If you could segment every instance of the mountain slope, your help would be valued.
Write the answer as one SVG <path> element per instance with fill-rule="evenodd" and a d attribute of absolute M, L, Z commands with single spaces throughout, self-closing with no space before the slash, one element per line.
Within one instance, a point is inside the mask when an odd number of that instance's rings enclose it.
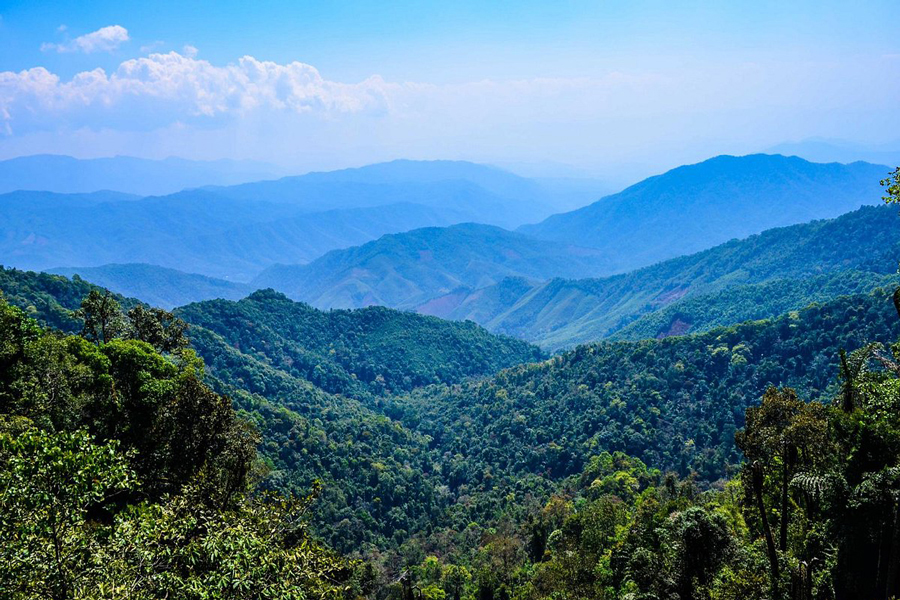
<path fill-rule="evenodd" d="M 456 484 L 469 491 L 513 482 L 529 474 L 558 479 L 580 473 L 590 456 L 603 451 L 623 451 L 663 470 L 696 471 L 699 477 L 711 482 L 727 474 L 727 466 L 739 460 L 733 433 L 744 425 L 744 412 L 770 386 L 794 386 L 803 399 L 830 401 L 837 391 L 835 376 L 840 348 L 850 351 L 868 342 L 894 343 L 900 333 L 900 322 L 887 289 L 864 295 L 846 296 L 773 319 L 713 330 L 703 334 L 635 342 L 608 342 L 580 347 L 539 364 L 525 365 L 502 372 L 492 378 L 459 386 L 433 386 L 396 400 L 392 412 L 411 429 L 430 438 L 443 471 L 456 474 Z"/>
<path fill-rule="evenodd" d="M 446 318 L 475 320 L 489 329 L 536 342 L 551 350 L 609 337 L 639 317 L 670 306 L 669 320 L 656 315 L 658 328 L 641 330 L 652 338 L 668 331 L 677 319 L 678 307 L 689 301 L 694 303 L 690 327 L 675 330 L 680 334 L 726 323 L 727 315 L 739 320 L 774 316 L 786 310 L 800 308 L 814 300 L 865 290 L 868 284 L 878 285 L 897 270 L 896 256 L 900 255 L 900 220 L 891 206 L 863 208 L 834 219 L 770 230 L 743 240 L 735 240 L 696 254 L 673 259 L 629 273 L 601 279 L 564 280 L 556 279 L 537 284 L 519 280 L 506 281 L 485 289 L 459 292 L 421 305 L 418 310 Z M 740 293 L 732 291 L 738 286 L 779 282 L 781 296 L 759 297 L 747 289 Z M 696 297 L 711 294 L 719 294 L 711 304 Z M 798 282 L 820 275 L 826 279 L 804 284 Z"/>
<path fill-rule="evenodd" d="M 264 202 L 250 202 L 220 196 L 208 191 L 192 190 L 166 196 L 142 198 L 104 192 L 85 195 L 63 195 L 44 192 L 15 192 L 0 196 L 0 256 L 5 264 L 28 269 L 44 270 L 61 266 L 94 267 L 110 263 L 145 263 L 232 280 L 248 280 L 264 268 L 278 262 L 306 262 L 330 250 L 360 244 L 388 233 L 421 227 L 457 223 L 470 215 L 447 209 L 404 204 L 307 214 L 290 205 Z"/>
<path fill-rule="evenodd" d="M 97 267 L 76 268 L 72 267 L 51 269 L 51 273 L 71 277 L 77 274 L 82 278 L 124 296 L 136 298 L 151 305 L 169 309 L 192 302 L 219 298 L 233 300 L 241 298 L 253 291 L 251 287 L 246 285 L 146 264 L 110 264 Z"/>
<path fill-rule="evenodd" d="M 308 211 L 317 211 L 355 207 L 370 207 L 401 202 L 455 210 L 469 215 L 467 220 L 503 226 L 514 226 L 552 213 L 550 204 L 555 194 L 532 181 L 494 167 L 461 161 L 420 161 L 398 160 L 351 169 L 323 172 L 227 187 L 209 188 L 217 193 L 235 199 L 288 203 Z"/>
<path fill-rule="evenodd" d="M 494 168 L 470 163 L 398 161 L 356 169 L 286 178 L 243 185 L 185 190 L 170 195 L 141 198 L 114 192 L 69 195 L 46 192 L 13 192 L 0 196 L 0 256 L 5 264 L 27 269 L 43 270 L 62 266 L 93 267 L 111 263 L 143 263 L 235 281 L 247 281 L 272 264 L 304 264 L 330 251 L 362 244 L 389 233 L 468 222 L 516 225 L 551 213 L 540 198 L 562 192 L 548 192 L 534 182 Z"/>
<path fill-rule="evenodd" d="M 695 165 L 683 166 L 646 180 L 576 211 L 552 216 L 540 223 L 521 227 L 521 232 L 538 237 L 597 248 L 605 252 L 618 271 L 626 271 L 670 258 L 699 251 L 738 237 L 744 237 L 767 229 L 806 222 L 815 219 L 832 218 L 866 204 L 879 203 L 881 194 L 878 182 L 890 169 L 866 163 L 840 164 L 815 164 L 799 158 L 774 155 L 751 155 L 742 157 L 720 156 Z"/>
<path fill-rule="evenodd" d="M 576 276 L 605 271 L 605 257 L 596 251 L 532 238 L 487 225 L 464 224 L 443 228 L 426 228 L 386 236 L 358 247 L 331 252 L 307 265 L 281 265 L 269 268 L 252 282 L 257 288 L 270 287 L 321 308 L 358 307 L 377 304 L 397 308 L 412 308 L 460 287 L 484 287 L 509 276 L 520 276 L 543 280 L 551 276 Z"/>
<path fill-rule="evenodd" d="M 238 302 L 221 300 L 196 303 L 177 309 L 176 314 L 189 323 L 215 333 L 230 345 L 296 377 L 309 381 L 326 392 L 354 395 L 406 390 L 422 385 L 459 382 L 468 377 L 483 376 L 510 366 L 539 359 L 542 355 L 537 348 L 519 340 L 493 335 L 471 322 L 459 323 L 378 307 L 351 311 L 341 310 L 322 312 L 308 305 L 291 301 L 285 296 L 271 290 L 261 290 Z"/>
<path fill-rule="evenodd" d="M 323 313 L 270 291 L 257 292 L 239 303 L 221 300 L 193 304 L 176 311 L 190 322 L 190 342 L 205 362 L 209 385 L 230 397 L 243 416 L 255 425 L 262 437 L 259 450 L 267 468 L 262 488 L 306 494 L 317 480 L 325 485 L 313 519 L 318 533 L 343 551 L 359 553 L 368 548 L 387 548 L 400 542 L 407 532 L 423 531 L 442 521 L 450 500 L 431 466 L 427 440 L 381 412 L 386 392 L 434 382 L 457 384 L 471 377 L 487 375 L 505 367 L 542 357 L 538 349 L 520 341 L 494 336 L 472 323 L 456 323 L 381 308 Z M 0 269 L 0 290 L 8 300 L 42 321 L 57 321 L 60 314 L 70 318 L 61 325 L 71 333 L 81 326 L 70 314 L 93 287 L 80 279 L 69 280 L 57 275 Z M 125 307 L 134 303 L 119 297 Z"/>
<path fill-rule="evenodd" d="M 82 193 L 103 190 L 112 190 L 145 196 L 167 194 L 184 189 L 210 185 L 228 185 L 275 177 L 281 170 L 271 165 L 249 161 L 220 160 L 216 161 L 197 161 L 175 158 L 152 160 L 121 156 L 93 159 L 81 159 L 60 155 L 32 155 L 0 161 L 0 194 L 23 189 L 64 193 Z"/>

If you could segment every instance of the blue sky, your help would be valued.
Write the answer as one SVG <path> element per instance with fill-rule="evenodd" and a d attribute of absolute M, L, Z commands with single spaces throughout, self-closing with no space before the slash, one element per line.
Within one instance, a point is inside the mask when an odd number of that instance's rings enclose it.
<path fill-rule="evenodd" d="M 516 165 L 560 164 L 597 176 L 650 172 L 717 154 L 754 152 L 782 142 L 817 137 L 841 139 L 864 145 L 890 145 L 900 138 L 900 37 L 895 28 L 895 2 L 762 2 L 746 3 L 596 2 L 217 2 L 6 2 L 0 6 L 0 158 L 37 152 L 58 152 L 84 156 L 121 155 L 249 158 L 275 162 L 295 170 L 337 167 L 393 158 L 457 158 Z"/>

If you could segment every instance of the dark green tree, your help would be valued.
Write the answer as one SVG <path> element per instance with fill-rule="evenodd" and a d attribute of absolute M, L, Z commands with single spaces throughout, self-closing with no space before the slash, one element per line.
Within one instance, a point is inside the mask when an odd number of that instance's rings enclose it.
<path fill-rule="evenodd" d="M 137 339 L 150 344 L 160 352 L 169 353 L 181 350 L 189 345 L 186 333 L 188 326 L 184 321 L 174 316 L 171 312 L 158 308 L 148 308 L 142 305 L 138 305 L 128 311 L 127 315 L 131 330 L 130 335 Z"/>
<path fill-rule="evenodd" d="M 76 315 L 84 320 L 82 336 L 98 344 L 108 342 L 124 333 L 127 327 L 120 305 L 110 292 L 101 292 L 93 289 L 82 301 L 80 309 L 76 311 Z"/>

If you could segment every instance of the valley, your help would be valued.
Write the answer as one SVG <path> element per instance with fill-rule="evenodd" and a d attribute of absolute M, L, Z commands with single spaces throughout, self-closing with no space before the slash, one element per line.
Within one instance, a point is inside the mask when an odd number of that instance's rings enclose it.
<path fill-rule="evenodd" d="M 47 274 L 5 267 L 0 273 L 6 339 L 9 370 L 0 394 L 28 422 L 58 422 L 51 403 L 22 404 L 15 391 L 45 368 L 62 374 L 89 367 L 116 385 L 66 393 L 84 404 L 71 418 L 88 418 L 109 393 L 133 419 L 144 418 L 132 399 L 172 388 L 169 376 L 212 395 L 190 410 L 233 410 L 225 447 L 205 432 L 203 452 L 226 452 L 215 476 L 279 494 L 316 495 L 306 534 L 347 562 L 335 577 L 360 594 L 403 594 L 402 576 L 460 593 L 602 585 L 665 586 L 661 579 L 635 584 L 635 570 L 619 565 L 600 578 L 567 557 L 607 552 L 634 561 L 633 534 L 649 514 L 690 514 L 732 546 L 766 561 L 747 541 L 751 533 L 729 533 L 716 514 L 754 514 L 735 487 L 745 480 L 757 410 L 802 397 L 814 423 L 844 423 L 837 402 L 863 403 L 876 419 L 895 385 L 893 354 L 884 354 L 900 335 L 896 298 L 900 221 L 894 206 L 851 207 L 837 216 L 774 228 L 619 274 L 615 256 L 597 247 L 576 246 L 480 223 L 416 225 L 452 209 L 400 204 L 295 214 L 287 197 L 265 200 L 247 183 L 237 193 L 206 189 L 146 200 L 107 192 L 67 196 L 33 192 L 13 192 L 7 214 L 35 213 L 74 234 L 60 218 L 81 210 L 106 217 L 119 240 L 133 234 L 112 224 L 122 218 L 157 235 L 160 251 L 179 253 L 192 245 L 209 265 L 260 264 L 279 253 L 294 254 L 357 235 L 362 245 L 328 251 L 302 265 L 270 264 L 248 283 L 183 271 L 155 263 L 113 263 L 54 269 Z M 148 456 L 170 456 L 158 427 L 115 434 L 94 422 L 86 425 L 100 439 L 125 439 Z M 13 260 L 52 260 L 46 252 L 19 245 Z M 259 509 L 235 489 L 227 493 L 245 517 Z M 214 413 L 178 416 L 197 434 Z M 611 527 L 603 541 L 587 542 L 577 528 Z M 751 581 L 753 569 L 722 556 L 740 579 Z M 214 219 L 199 219 L 203 202 L 220 207 Z M 198 492 L 201 503 L 214 502 L 220 485 Z M 554 569 L 575 569 L 578 580 L 562 582 Z M 378 227 L 401 226 L 407 216 L 409 230 L 379 235 Z M 651 553 L 667 551 L 659 539 L 642 541 Z M 853 535 L 835 533 L 849 549 L 860 543 Z M 384 170 L 341 177 L 369 181 Z M 152 474 L 152 463 L 134 462 L 129 468 Z M 32 344 L 62 344 L 49 355 Z M 134 387 L 127 378 L 156 383 Z M 185 473 L 201 468 L 187 461 Z"/>

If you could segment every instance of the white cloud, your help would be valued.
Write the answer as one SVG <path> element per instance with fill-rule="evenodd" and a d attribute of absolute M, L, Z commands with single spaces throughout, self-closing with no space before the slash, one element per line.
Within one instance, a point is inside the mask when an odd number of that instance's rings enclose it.
<path fill-rule="evenodd" d="M 83 35 L 63 43 L 44 43 L 41 47 L 41 51 L 55 51 L 60 53 L 77 52 L 89 53 L 100 52 L 111 52 L 115 50 L 122 44 L 130 39 L 126 28 L 118 25 L 113 25 L 100 28 L 96 31 Z M 61 26 L 59 31 L 65 31 L 65 26 Z"/>
<path fill-rule="evenodd" d="M 192 58 L 196 58 L 198 53 L 198 49 L 194 46 L 189 44 L 185 44 L 183 48 L 183 53 L 185 57 Z"/>
<path fill-rule="evenodd" d="M 189 119 L 237 116 L 257 110 L 272 110 L 299 113 L 314 113 L 326 116 L 343 113 L 366 112 L 382 113 L 389 107 L 387 89 L 392 86 L 376 76 L 354 85 L 325 80 L 313 66 L 297 62 L 282 65 L 245 56 L 235 63 L 221 67 L 174 52 L 153 54 L 121 63 L 116 71 L 108 74 L 102 69 L 82 72 L 65 82 L 42 66 L 19 72 L 0 72 L 0 117 L 8 131 L 39 129 L 61 125 L 107 127 L 112 125 L 125 129 L 144 129 Z"/>
<path fill-rule="evenodd" d="M 707 153 L 757 150 L 787 139 L 821 136 L 876 140 L 883 132 L 898 130 L 900 88 L 900 61 L 886 61 L 879 55 L 865 61 L 828 62 L 746 61 L 739 64 L 619 66 L 580 77 L 553 77 L 506 80 L 486 79 L 459 83 L 389 82 L 376 75 L 352 84 L 327 79 L 313 66 L 298 62 L 280 64 L 248 56 L 221 66 L 197 58 L 189 47 L 182 52 L 157 53 L 125 61 L 112 71 L 94 69 L 65 80 L 45 68 L 0 72 L 0 155 L 42 152 L 179 155 L 212 158 L 232 155 L 329 168 L 396 157 L 461 158 L 495 161 L 551 160 L 583 165 L 590 163 L 622 177 L 618 165 L 638 163 L 651 154 L 668 165 L 702 159 Z"/>

